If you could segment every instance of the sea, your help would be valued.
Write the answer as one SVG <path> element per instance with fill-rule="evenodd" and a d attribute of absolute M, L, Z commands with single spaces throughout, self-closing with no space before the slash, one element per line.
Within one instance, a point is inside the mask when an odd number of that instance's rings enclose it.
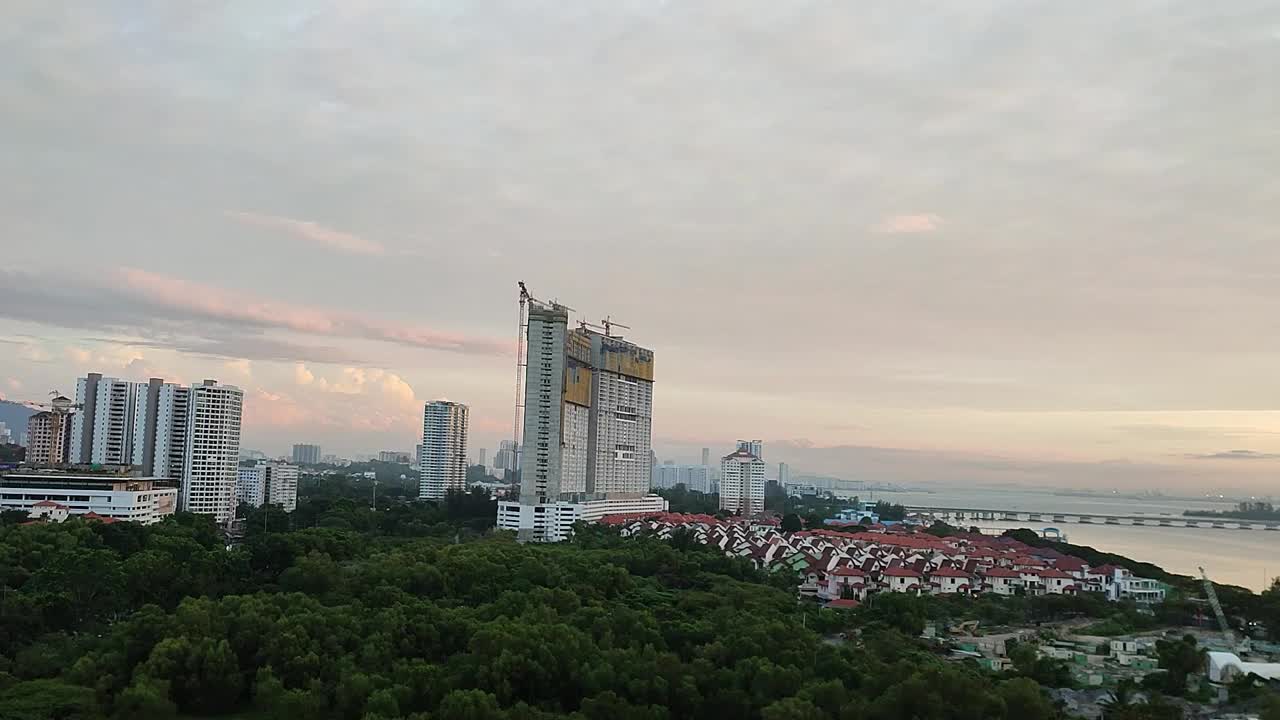
<path fill-rule="evenodd" d="M 1215 582 L 1243 587 L 1259 592 L 1271 586 L 1272 580 L 1280 574 L 1280 531 L 1274 531 L 1066 523 L 1004 522 L 985 520 L 973 523 L 987 530 L 1024 527 L 1039 531 L 1051 526 L 1065 533 L 1068 542 L 1154 564 L 1172 573 L 1199 577 L 1201 566 Z M 1181 516 L 1185 510 L 1230 510 L 1234 504 L 1215 499 L 1198 499 L 1098 494 L 1055 493 L 1048 491 L 978 488 L 958 490 L 941 487 L 900 491 L 858 492 L 860 499 L 879 500 L 911 506 L 982 509 L 1067 514 L 1088 512 L 1121 515 Z"/>

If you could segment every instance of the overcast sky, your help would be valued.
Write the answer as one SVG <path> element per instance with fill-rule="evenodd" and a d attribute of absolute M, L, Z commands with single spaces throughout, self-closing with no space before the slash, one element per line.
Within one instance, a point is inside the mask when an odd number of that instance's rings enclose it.
<path fill-rule="evenodd" d="M 857 474 L 874 454 L 877 480 L 920 475 L 957 483 L 1001 479 L 1061 485 L 1280 488 L 1280 4 L 1277 0 L 860 2 L 752 0 L 229 0 L 222 2 L 8 0 L 0 35 L 0 394 L 34 400 L 87 372 L 188 382 L 211 376 L 247 389 L 244 446 L 274 453 L 306 440 L 343 454 L 412 447 L 423 401 L 444 396 L 473 406 L 473 446 L 492 448 L 511 431 L 517 279 L 597 320 L 610 313 L 656 354 L 655 444 L 661 456 L 692 460 L 703 444 L 720 454 L 736 436 L 762 438 L 800 470 Z"/>

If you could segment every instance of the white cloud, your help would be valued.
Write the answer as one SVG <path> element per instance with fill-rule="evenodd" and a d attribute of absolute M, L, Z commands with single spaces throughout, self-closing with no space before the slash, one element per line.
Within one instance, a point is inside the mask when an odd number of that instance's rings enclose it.
<path fill-rule="evenodd" d="M 307 367 L 304 363 L 299 362 L 294 365 L 294 380 L 296 385 L 309 385 L 315 380 L 315 376 Z"/>
<path fill-rule="evenodd" d="M 248 359 L 240 358 L 225 362 L 223 366 L 227 371 L 242 378 L 252 378 L 252 363 Z"/>
<path fill-rule="evenodd" d="M 330 228 L 315 222 L 286 217 L 239 211 L 228 211 L 226 216 L 244 224 L 271 229 L 278 229 L 297 238 L 353 254 L 384 255 L 386 250 L 382 244 L 350 233 Z"/>
<path fill-rule="evenodd" d="M 884 219 L 873 228 L 876 232 L 888 234 L 913 234 L 933 232 L 941 227 L 941 218 L 934 214 L 924 213 L 926 214 L 916 214 L 896 215 Z"/>

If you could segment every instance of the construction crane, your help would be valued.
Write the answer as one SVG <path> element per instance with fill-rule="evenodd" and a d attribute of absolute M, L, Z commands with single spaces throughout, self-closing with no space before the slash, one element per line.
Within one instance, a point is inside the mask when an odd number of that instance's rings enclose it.
<path fill-rule="evenodd" d="M 602 331 L 606 337 L 622 337 L 611 334 L 614 327 L 627 329 L 631 329 L 630 326 L 612 321 L 610 317 L 606 316 L 599 324 L 590 323 L 585 321 L 579 321 L 579 326 L 585 329 L 590 329 Z"/>
<path fill-rule="evenodd" d="M 606 337 L 613 337 L 612 332 L 614 326 L 626 329 L 631 329 L 630 326 L 614 322 L 611 320 L 611 316 L 606 316 L 602 322 Z"/>
<path fill-rule="evenodd" d="M 1222 608 L 1213 584 L 1208 577 L 1204 567 L 1199 567 L 1203 582 L 1207 598 L 1221 628 L 1224 637 L 1227 643 L 1229 648 L 1237 648 L 1237 643 L 1234 632 L 1232 631 Z"/>
<path fill-rule="evenodd" d="M 50 401 L 46 403 L 31 401 L 17 401 L 22 405 L 33 408 L 38 408 L 48 410 L 60 414 L 67 414 L 76 409 L 80 409 L 84 406 L 79 403 L 75 403 L 70 399 L 64 396 L 57 390 L 49 391 Z"/>
<path fill-rule="evenodd" d="M 537 300 L 529 292 L 523 281 L 518 281 L 519 293 L 519 309 L 517 333 L 517 351 L 515 395 L 515 414 L 513 422 L 514 466 L 513 470 L 519 474 L 521 467 L 523 417 L 525 410 L 524 388 L 527 370 L 527 344 L 528 304 Z"/>

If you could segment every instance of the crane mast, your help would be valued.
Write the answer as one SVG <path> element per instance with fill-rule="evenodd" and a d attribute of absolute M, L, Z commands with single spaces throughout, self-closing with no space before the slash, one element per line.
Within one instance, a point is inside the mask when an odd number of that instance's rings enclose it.
<path fill-rule="evenodd" d="M 522 438 L 525 397 L 524 389 L 527 373 L 527 348 L 528 304 L 534 299 L 528 291 L 523 281 L 518 281 L 519 293 L 519 309 L 518 314 L 515 401 L 515 415 L 513 421 L 514 466 L 513 470 L 518 476 L 522 467 L 521 461 L 523 448 Z"/>
<path fill-rule="evenodd" d="M 1200 566 L 1200 570 L 1207 598 L 1213 610 L 1220 627 L 1229 647 L 1236 648 L 1236 641 L 1234 632 L 1231 629 L 1219 600 L 1213 584 L 1208 577 L 1204 568 Z"/>

